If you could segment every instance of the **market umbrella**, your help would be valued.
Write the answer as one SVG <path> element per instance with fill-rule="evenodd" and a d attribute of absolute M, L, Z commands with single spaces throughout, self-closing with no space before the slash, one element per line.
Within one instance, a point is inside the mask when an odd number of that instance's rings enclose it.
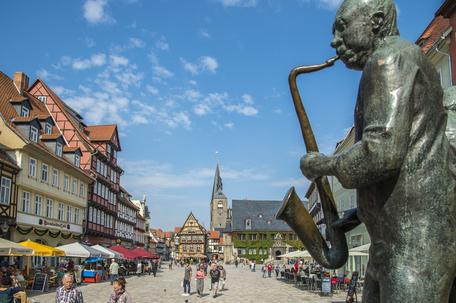
<path fill-rule="evenodd" d="M 13 256 L 32 255 L 33 253 L 33 249 L 29 248 L 27 248 L 17 243 L 1 238 L 0 239 L 0 255 L 3 256 Z"/>
<path fill-rule="evenodd" d="M 51 257 L 58 256 L 65 256 L 65 255 L 64 251 L 56 248 L 34 242 L 30 240 L 29 240 L 18 243 L 21 245 L 32 249 L 33 251 L 33 256 Z"/>
<path fill-rule="evenodd" d="M 124 258 L 123 254 L 105 247 L 102 246 L 98 244 L 94 245 L 91 246 L 91 247 L 98 250 L 103 252 L 109 255 L 109 258 L 123 259 Z"/>
<path fill-rule="evenodd" d="M 73 243 L 64 245 L 57 247 L 57 249 L 61 249 L 65 252 L 65 256 L 70 257 L 77 257 L 84 258 L 95 257 L 108 258 L 110 254 L 107 254 L 101 251 L 86 245 L 76 242 Z"/>
<path fill-rule="evenodd" d="M 143 258 L 147 258 L 151 259 L 156 257 L 155 255 L 150 252 L 145 250 L 141 248 L 134 248 L 136 249 L 132 249 L 131 252 Z"/>
<path fill-rule="evenodd" d="M 133 260 L 141 257 L 138 255 L 126 248 L 122 246 L 118 245 L 114 246 L 111 246 L 110 249 L 120 253 L 123 255 L 123 259 L 129 260 Z"/>

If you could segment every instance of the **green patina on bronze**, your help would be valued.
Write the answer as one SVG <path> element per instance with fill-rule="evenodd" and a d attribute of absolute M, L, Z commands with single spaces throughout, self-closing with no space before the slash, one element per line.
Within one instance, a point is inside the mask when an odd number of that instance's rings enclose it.
<path fill-rule="evenodd" d="M 334 207 L 329 199 L 324 198 L 322 202 L 331 248 L 322 242 L 308 213 L 291 202 L 299 199 L 291 189 L 277 217 L 286 220 L 299 236 L 316 260 L 328 267 L 334 267 L 347 252 L 340 235 L 357 224 L 358 219 L 366 225 L 371 239 L 370 256 L 363 295 L 363 302 L 386 303 L 431 302 L 440 303 L 455 302 L 456 296 L 451 291 L 456 273 L 456 223 L 455 182 L 453 177 L 455 154 L 450 146 L 448 139 L 452 140 L 455 127 L 451 118 L 447 129 L 447 112 L 443 104 L 443 93 L 437 71 L 430 61 L 415 44 L 400 39 L 396 19 L 396 8 L 392 0 L 345 0 L 338 10 L 333 27 L 334 38 L 331 44 L 336 50 L 338 56 L 348 68 L 362 71 L 355 111 L 355 125 L 356 143 L 350 149 L 334 155 L 326 156 L 308 148 L 308 154 L 301 159 L 301 170 L 307 178 L 316 182 L 320 195 L 323 190 L 330 196 L 324 183 L 324 176 L 336 176 L 344 188 L 356 188 L 358 195 L 358 211 L 346 218 L 338 219 L 334 214 Z M 311 125 L 306 126 L 297 108 L 305 140 Z M 294 102 L 298 89 L 291 86 Z M 455 96 L 454 91 L 449 91 L 446 100 Z M 452 104 L 445 103 L 451 117 Z"/>

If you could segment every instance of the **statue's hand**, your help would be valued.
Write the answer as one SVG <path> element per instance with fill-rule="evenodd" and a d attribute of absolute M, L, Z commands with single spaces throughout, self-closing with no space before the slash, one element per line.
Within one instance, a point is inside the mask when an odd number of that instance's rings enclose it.
<path fill-rule="evenodd" d="M 327 171 L 327 166 L 330 161 L 329 157 L 323 154 L 319 153 L 312 152 L 307 154 L 301 158 L 300 167 L 302 172 L 305 177 L 312 181 L 318 177 L 323 176 L 325 171 Z"/>

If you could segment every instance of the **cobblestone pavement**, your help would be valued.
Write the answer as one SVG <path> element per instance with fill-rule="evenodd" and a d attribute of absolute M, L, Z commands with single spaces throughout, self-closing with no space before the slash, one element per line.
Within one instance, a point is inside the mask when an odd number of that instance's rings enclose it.
<path fill-rule="evenodd" d="M 297 288 L 293 285 L 274 278 L 262 278 L 261 272 L 251 272 L 246 268 L 226 266 L 227 274 L 226 290 L 214 299 L 208 290 L 209 279 L 205 279 L 205 297 L 197 298 L 194 278 L 191 282 L 191 296 L 183 297 L 181 283 L 183 276 L 183 268 L 175 268 L 168 270 L 166 263 L 163 270 L 157 273 L 157 277 L 150 276 L 134 277 L 127 278 L 127 290 L 130 294 L 134 303 L 148 303 L 152 302 L 161 303 L 185 303 L 187 299 L 189 303 L 206 302 L 235 303 L 233 302 L 254 303 L 270 302 L 275 303 L 306 302 L 325 303 L 340 303 L 345 302 L 345 292 L 340 292 L 330 297 L 322 297 L 318 294 Z M 106 303 L 112 289 L 108 282 L 93 284 L 86 284 L 80 287 L 83 294 L 85 303 Z M 46 303 L 55 303 L 55 292 L 44 294 L 36 294 L 32 296 L 35 302 Z M 196 271 L 193 267 L 193 276 Z"/>

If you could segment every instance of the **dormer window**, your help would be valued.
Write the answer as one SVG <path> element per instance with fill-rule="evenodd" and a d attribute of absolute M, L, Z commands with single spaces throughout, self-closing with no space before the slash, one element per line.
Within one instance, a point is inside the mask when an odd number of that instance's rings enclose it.
<path fill-rule="evenodd" d="M 75 166 L 79 167 L 80 165 L 80 156 L 77 154 L 75 154 L 74 158 L 74 162 Z"/>
<path fill-rule="evenodd" d="M 38 129 L 36 127 L 32 126 L 30 128 L 30 134 L 29 138 L 31 141 L 36 142 L 38 141 Z"/>
<path fill-rule="evenodd" d="M 55 154 L 58 156 L 62 156 L 62 148 L 63 150 L 62 144 L 57 142 L 56 145 Z"/>
<path fill-rule="evenodd" d="M 247 230 L 251 230 L 251 219 L 245 219 L 245 229 Z"/>
<path fill-rule="evenodd" d="M 45 123 L 45 133 L 47 134 L 51 134 L 52 132 L 52 125 L 49 123 Z"/>
<path fill-rule="evenodd" d="M 29 108 L 28 108 L 24 106 L 23 107 L 22 105 L 21 110 L 20 116 L 24 117 L 28 117 L 30 112 Z"/>

